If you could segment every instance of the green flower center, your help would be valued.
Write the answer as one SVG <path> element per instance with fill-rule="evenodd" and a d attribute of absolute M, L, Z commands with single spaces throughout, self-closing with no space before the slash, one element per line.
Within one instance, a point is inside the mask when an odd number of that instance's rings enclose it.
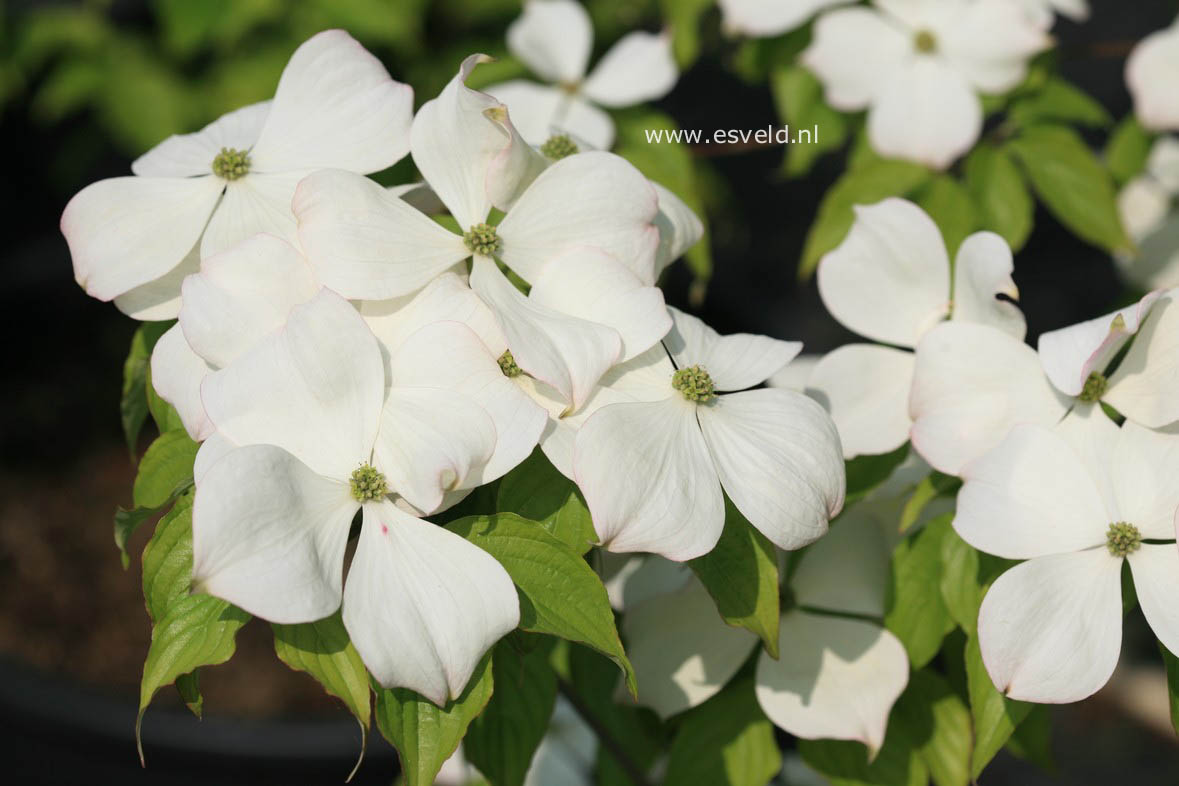
<path fill-rule="evenodd" d="M 492 256 L 502 251 L 502 242 L 497 233 L 495 227 L 485 223 L 481 223 L 473 226 L 464 234 L 463 239 L 465 245 L 472 253 L 484 256 Z"/>
<path fill-rule="evenodd" d="M 516 363 L 510 350 L 505 350 L 505 352 L 499 357 L 497 361 L 501 370 L 505 377 L 512 378 L 519 376 L 523 373 L 519 366 Z"/>
<path fill-rule="evenodd" d="M 362 464 L 352 474 L 350 480 L 350 487 L 353 498 L 362 503 L 383 497 L 389 492 L 385 476 L 369 464 Z"/>
<path fill-rule="evenodd" d="M 578 146 L 568 135 L 563 134 L 559 134 L 550 137 L 540 148 L 540 152 L 549 159 L 556 161 L 580 152 Z"/>
<path fill-rule="evenodd" d="M 675 371 L 672 378 L 672 387 L 683 395 L 686 400 L 701 403 L 709 402 L 716 397 L 713 382 L 708 372 L 698 364 Z"/>
<path fill-rule="evenodd" d="M 1116 522 L 1110 524 L 1107 533 L 1107 547 L 1111 555 L 1118 557 L 1124 557 L 1135 552 L 1141 547 L 1142 535 L 1137 527 L 1126 522 Z"/>
<path fill-rule="evenodd" d="M 919 30 L 914 37 L 914 43 L 915 49 L 919 52 L 929 54 L 937 51 L 938 45 L 937 39 L 931 31 L 927 30 Z"/>
<path fill-rule="evenodd" d="M 249 172 L 251 162 L 248 151 L 228 148 L 223 147 L 213 160 L 211 168 L 216 175 L 226 180 L 236 180 Z"/>
<path fill-rule="evenodd" d="M 1094 371 L 1089 375 L 1084 384 L 1083 389 L 1079 396 L 1080 401 L 1090 403 L 1099 401 L 1106 393 L 1108 386 L 1108 381 L 1106 377 L 1099 372 Z"/>

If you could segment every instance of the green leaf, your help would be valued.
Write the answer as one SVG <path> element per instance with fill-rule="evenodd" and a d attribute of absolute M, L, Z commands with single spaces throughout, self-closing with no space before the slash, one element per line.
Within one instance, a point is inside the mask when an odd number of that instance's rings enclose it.
<path fill-rule="evenodd" d="M 971 715 L 966 705 L 941 676 L 928 670 L 921 670 L 912 674 L 904 696 L 898 701 L 891 723 L 907 723 L 914 730 L 914 737 L 922 741 L 916 746 L 936 786 L 966 786 L 971 781 L 970 762 L 973 741 L 972 736 Z"/>
<path fill-rule="evenodd" d="M 888 454 L 862 455 L 845 462 L 847 481 L 846 506 L 863 498 L 887 480 L 896 468 L 902 464 L 909 454 L 909 446 L 907 443 Z"/>
<path fill-rule="evenodd" d="M 548 649 L 538 647 L 523 655 L 502 643 L 496 647 L 493 663 L 495 692 L 483 713 L 472 722 L 463 744 L 465 757 L 496 786 L 521 786 L 536 750 L 547 730 L 556 700 L 557 679 L 548 662 Z"/>
<path fill-rule="evenodd" d="M 984 593 L 978 582 L 979 566 L 979 552 L 963 540 L 954 530 L 950 529 L 944 535 L 941 546 L 942 574 L 940 584 L 940 591 L 945 606 L 957 625 L 967 634 L 971 636 L 975 634 L 978 612 Z"/>
<path fill-rule="evenodd" d="M 1171 723 L 1177 734 L 1179 734 L 1179 658 L 1169 651 L 1161 642 L 1159 646 L 1166 670 Z"/>
<path fill-rule="evenodd" d="M 660 9 L 665 26 L 669 29 L 672 36 L 672 49 L 677 63 L 681 70 L 685 69 L 695 61 L 699 53 L 700 45 L 700 20 L 704 13 L 714 5 L 714 0 L 660 0 Z"/>
<path fill-rule="evenodd" d="M 922 515 L 930 503 L 939 498 L 946 497 L 954 497 L 961 485 L 961 480 L 935 471 L 922 479 L 915 487 L 912 494 L 903 507 L 899 523 L 899 532 L 905 532 L 921 521 Z"/>
<path fill-rule="evenodd" d="M 497 499 L 497 512 L 512 512 L 526 519 L 538 522 L 547 531 L 579 554 L 585 554 L 598 539 L 584 500 L 576 486 L 554 467 L 538 447 L 530 457 L 501 479 Z"/>
<path fill-rule="evenodd" d="M 1056 218 L 1080 238 L 1111 251 L 1128 250 L 1134 248 L 1120 221 L 1112 177 L 1076 132 L 1066 127 L 1056 126 L 1037 126 L 1027 129 L 1008 143 L 1007 148 L 1023 166 L 1037 194 Z"/>
<path fill-rule="evenodd" d="M 1027 716 L 1033 705 L 1006 698 L 995 688 L 983 663 L 977 637 L 972 635 L 968 640 L 965 655 L 970 707 L 974 731 L 974 743 L 971 762 L 971 776 L 977 779 L 986 766 L 1004 745 L 1018 726 Z"/>
<path fill-rule="evenodd" d="M 492 657 L 489 652 L 476 667 L 462 694 L 441 709 L 409 689 L 385 689 L 374 683 L 373 688 L 376 693 L 376 722 L 381 732 L 398 751 L 407 786 L 428 786 L 432 784 L 442 765 L 456 750 L 472 720 L 487 706 L 493 692 Z"/>
<path fill-rule="evenodd" d="M 1006 749 L 1017 757 L 1034 764 L 1046 772 L 1055 773 L 1057 769 L 1052 749 L 1051 738 L 1052 734 L 1051 705 L 1032 705 L 1025 719 L 1017 727 L 1007 744 Z"/>
<path fill-rule="evenodd" d="M 826 739 L 814 740 L 799 739 L 798 751 L 808 765 L 829 778 L 833 786 L 928 786 L 930 773 L 906 724 L 890 721 L 883 746 L 874 758 L 869 760 L 867 747 L 858 742 Z"/>
<path fill-rule="evenodd" d="M 980 228 L 995 232 L 1004 238 L 1015 252 L 1020 250 L 1026 242 L 1034 225 L 1035 204 L 1021 171 L 1007 151 L 981 144 L 965 159 L 965 184 L 975 203 Z"/>
<path fill-rule="evenodd" d="M 153 623 L 159 623 L 171 605 L 188 594 L 191 582 L 193 557 L 191 517 L 192 513 L 192 495 L 185 494 L 178 499 L 171 511 L 161 518 L 152 537 L 146 545 L 142 555 L 143 575 L 142 580 L 144 597 L 148 613 Z"/>
<path fill-rule="evenodd" d="M 176 323 L 172 322 L 143 322 L 134 333 L 128 355 L 124 362 L 122 396 L 120 406 L 121 419 L 126 443 L 130 454 L 134 456 L 139 433 L 149 413 L 149 407 L 146 392 L 146 384 L 151 353 L 160 336 Z"/>
<path fill-rule="evenodd" d="M 272 623 L 276 655 L 293 670 L 307 673 L 319 683 L 327 693 L 341 700 L 357 720 L 361 728 L 361 753 L 352 774 L 353 776 L 363 759 L 371 718 L 370 688 L 366 669 L 350 640 L 339 611 L 332 615 L 314 622 L 286 625 Z"/>
<path fill-rule="evenodd" d="M 625 674 L 630 692 L 637 696 L 634 671 L 623 649 L 605 589 L 597 575 L 577 553 L 533 522 L 512 514 L 496 514 L 491 516 L 474 516 L 451 522 L 447 527 L 491 554 L 505 569 L 514 581 L 520 597 L 520 628 L 528 632 L 548 634 L 590 646 L 612 659 Z"/>
<path fill-rule="evenodd" d="M 825 195 L 820 205 L 816 220 L 809 230 L 798 271 L 799 280 L 809 279 L 823 255 L 837 247 L 844 240 L 854 221 L 853 207 L 857 205 L 871 205 L 889 197 L 908 195 L 929 181 L 931 174 L 928 169 L 910 162 L 882 159 L 866 163 L 862 167 L 846 172 Z"/>
<path fill-rule="evenodd" d="M 1145 170 L 1153 142 L 1153 135 L 1143 128 L 1135 115 L 1130 114 L 1113 130 L 1105 151 L 1106 162 L 1114 179 L 1119 185 L 1123 185 L 1140 174 Z"/>
<path fill-rule="evenodd" d="M 929 662 L 938 651 L 945 636 L 955 625 L 941 597 L 940 587 L 942 574 L 941 545 L 952 519 L 952 513 L 934 519 L 919 532 L 901 541 L 894 551 L 891 563 L 890 585 L 886 601 L 885 626 L 896 635 L 904 645 L 914 669 L 919 669 Z"/>
<path fill-rule="evenodd" d="M 695 574 L 708 590 L 725 622 L 731 625 L 744 628 L 756 634 L 772 657 L 777 657 L 780 618 L 779 575 L 776 551 L 769 540 L 750 524 L 726 495 L 725 501 L 726 513 L 724 529 L 716 546 L 711 552 L 688 563 Z"/>
<path fill-rule="evenodd" d="M 736 681 L 703 704 L 684 714 L 671 746 L 664 783 L 686 786 L 765 786 L 781 769 L 782 763 L 772 726 L 757 702 L 752 677 Z"/>
<path fill-rule="evenodd" d="M 137 508 L 159 508 L 192 485 L 192 472 L 198 445 L 182 429 L 164 433 L 151 444 L 140 462 L 133 489 L 133 500 Z"/>
<path fill-rule="evenodd" d="M 794 177 L 806 174 L 824 153 L 840 149 L 848 141 L 849 123 L 846 116 L 830 107 L 824 100 L 822 85 L 810 71 L 796 63 L 777 67 L 770 74 L 770 89 L 779 117 L 793 129 L 811 129 L 816 135 L 807 143 L 787 144 L 784 168 L 787 175 Z"/>
<path fill-rule="evenodd" d="M 175 687 L 186 707 L 199 719 L 203 717 L 203 698 L 199 685 L 199 669 L 187 674 L 180 675 L 175 681 Z"/>
<path fill-rule="evenodd" d="M 1056 76 L 1048 78 L 1039 90 L 1034 93 L 1016 99 L 1009 107 L 1009 118 L 1021 126 L 1030 126 L 1040 122 L 1051 121 L 1069 123 L 1101 129 L 1112 124 L 1113 119 L 1105 108 L 1097 101 L 1073 85 Z"/>
<path fill-rule="evenodd" d="M 154 627 L 141 683 L 139 710 L 136 723 L 136 735 L 141 761 L 143 753 L 140 731 L 143 715 L 152 698 L 161 687 L 171 684 L 178 678 L 203 666 L 220 664 L 228 660 L 235 652 L 235 638 L 238 631 L 250 618 L 248 614 L 225 601 L 205 594 L 179 596 L 167 609 L 161 620 Z"/>
<path fill-rule="evenodd" d="M 917 191 L 914 195 L 915 202 L 931 216 L 941 231 L 951 259 L 955 256 L 962 241 L 977 228 L 976 211 L 969 192 L 964 186 L 951 177 L 943 174 L 934 176 L 932 180 Z"/>

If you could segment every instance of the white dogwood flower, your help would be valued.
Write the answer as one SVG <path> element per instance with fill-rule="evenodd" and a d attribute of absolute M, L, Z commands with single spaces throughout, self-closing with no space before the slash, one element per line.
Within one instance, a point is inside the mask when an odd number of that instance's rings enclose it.
<path fill-rule="evenodd" d="M 410 294 L 465 259 L 474 258 L 469 284 L 492 310 L 518 367 L 557 390 L 569 408 L 579 408 L 600 376 L 615 362 L 634 357 L 658 341 L 670 327 L 660 291 L 654 287 L 661 233 L 653 224 L 658 212 L 657 192 L 633 166 L 613 153 L 589 152 L 570 156 L 549 165 L 519 138 L 502 103 L 463 84 L 468 74 L 485 56 L 467 57 L 457 75 L 438 97 L 423 106 L 414 120 L 411 145 L 415 163 L 459 225 L 461 235 L 447 229 L 366 178 L 340 171 L 320 171 L 301 182 L 293 203 L 302 244 L 325 286 L 353 299 L 386 299 Z M 501 273 L 496 261 L 501 261 L 532 286 L 527 298 Z M 499 224 L 488 223 L 493 205 L 507 211 Z"/>
<path fill-rule="evenodd" d="M 1013 262 L 1009 246 L 996 234 L 982 231 L 965 239 L 957 253 L 951 292 L 951 263 L 939 228 L 923 210 L 907 200 L 889 199 L 875 205 L 856 208 L 856 219 L 844 242 L 820 261 L 817 272 L 818 290 L 827 309 L 843 326 L 880 344 L 847 344 L 820 358 L 806 382 L 807 392 L 822 403 L 838 426 L 845 457 L 891 452 L 909 440 L 909 398 L 915 360 L 912 351 L 925 333 L 947 318 L 957 323 L 974 323 L 990 326 L 1021 340 L 1027 327 L 1016 304 L 998 299 L 996 294 L 1015 300 L 1019 294 L 1011 277 Z"/>
<path fill-rule="evenodd" d="M 1017 423 L 1035 423 L 1050 427 L 1079 405 L 1101 402 L 1115 408 L 1128 419 L 1151 428 L 1161 428 L 1179 419 L 1179 292 L 1147 294 L 1139 303 L 1088 321 L 1040 335 L 1037 351 L 1012 337 L 966 325 L 943 325 L 928 333 L 919 345 L 910 405 L 914 423 L 911 434 L 913 445 L 936 470 L 957 475 L 963 467 L 998 444 Z M 1117 359 L 1132 339 L 1129 349 Z"/>
<path fill-rule="evenodd" d="M 830 419 L 816 402 L 791 390 L 753 389 L 797 355 L 801 345 L 748 334 L 720 336 L 697 318 L 670 309 L 675 325 L 663 344 L 615 370 L 599 391 L 603 405 L 587 408 L 573 448 L 573 475 L 586 499 L 601 545 L 614 552 L 647 551 L 681 562 L 709 552 L 719 539 L 724 523 L 724 492 L 755 527 L 782 549 L 797 549 L 821 537 L 843 504 L 845 480 L 837 433 Z"/>
<path fill-rule="evenodd" d="M 754 37 L 773 37 L 800 27 L 820 11 L 835 6 L 848 4 L 854 0 L 792 0 L 786 3 L 779 0 L 716 0 L 722 12 L 722 25 L 727 32 Z"/>
<path fill-rule="evenodd" d="M 779 658 L 760 653 L 757 660 L 755 690 L 760 705 L 775 725 L 801 738 L 859 740 L 874 754 L 882 746 L 891 707 L 907 685 L 910 665 L 902 643 L 881 625 L 888 574 L 889 548 L 880 522 L 853 507 L 836 522 L 826 536 L 803 552 L 788 581 L 779 633 Z M 723 622 L 705 588 L 693 577 L 686 586 L 627 606 L 621 627 L 640 688 L 639 701 L 667 717 L 700 704 L 718 692 L 733 677 L 757 645 L 756 635 Z M 632 580 L 658 565 L 658 558 L 649 556 Z"/>
<path fill-rule="evenodd" d="M 290 309 L 311 299 L 321 289 L 312 268 L 296 249 L 273 235 L 259 234 L 201 261 L 199 271 L 185 278 L 181 286 L 182 302 L 178 322 L 158 340 L 151 357 L 152 383 L 159 395 L 176 409 L 190 437 L 201 442 L 215 430 L 206 413 L 199 393 L 205 376 L 229 364 L 285 324 Z"/>
<path fill-rule="evenodd" d="M 1121 219 L 1137 249 L 1135 253 L 1120 253 L 1115 258 L 1122 272 L 1130 282 L 1145 290 L 1179 288 L 1179 210 L 1175 200 L 1179 195 L 1179 137 L 1162 135 L 1154 142 L 1149 155 L 1145 172 L 1125 185 L 1117 197 Z"/>
<path fill-rule="evenodd" d="M 1005 0 L 874 0 L 871 7 L 839 8 L 820 16 L 814 25 L 812 42 L 800 59 L 823 83 L 828 104 L 848 113 L 868 109 L 868 139 L 880 155 L 911 160 L 943 170 L 973 146 L 982 131 L 983 111 L 979 94 L 1001 94 L 1017 86 L 1024 77 L 1028 59 L 1049 47 L 1051 40 L 1018 6 Z"/>
<path fill-rule="evenodd" d="M 272 622 L 297 623 L 321 619 L 343 606 L 343 618 L 352 641 L 371 673 L 383 686 L 409 687 L 439 705 L 459 695 L 486 649 L 519 623 L 518 598 L 510 577 L 492 557 L 463 538 L 399 510 L 387 496 L 395 493 L 423 511 L 436 508 L 446 492 L 467 483 L 473 469 L 491 457 L 497 436 L 492 421 L 473 399 L 446 389 L 398 383 L 424 361 L 445 366 L 445 353 L 428 326 L 387 359 L 392 385 L 387 387 L 381 347 L 353 306 L 326 290 L 291 311 L 285 327 L 204 381 L 202 393 L 208 414 L 217 428 L 218 458 L 199 469 L 193 513 L 194 585 Z M 352 519 L 362 511 L 360 538 L 344 587 L 344 555 Z M 415 339 L 436 350 L 434 355 L 412 348 Z"/>
<path fill-rule="evenodd" d="M 1179 614 L 1174 600 L 1179 594 L 1179 552 L 1175 544 L 1175 521 L 1179 498 L 1179 443 L 1173 435 L 1148 429 L 1128 420 L 1120 429 L 1095 406 L 1088 406 L 1053 429 L 1033 424 L 1017 425 L 995 449 L 965 467 L 954 527 L 963 539 L 980 550 L 1007 558 L 1028 560 L 999 576 L 986 594 L 979 613 L 978 634 L 984 663 L 996 687 L 1013 699 L 1061 704 L 1087 698 L 1107 682 L 1119 658 L 1123 610 L 1120 586 L 1123 562 L 1129 562 L 1140 606 L 1154 633 L 1169 650 L 1179 653 Z"/>
<path fill-rule="evenodd" d="M 274 99 L 231 112 L 195 133 L 170 137 L 132 163 L 133 176 L 103 180 L 86 187 L 69 202 L 62 215 L 61 228 L 70 247 L 76 280 L 92 297 L 114 301 L 121 310 L 138 319 L 160 320 L 174 318 L 180 309 L 180 286 L 184 276 L 196 271 L 199 261 L 263 231 L 293 242 L 296 224 L 289 208 L 297 182 L 310 171 L 330 166 L 364 174 L 387 168 L 408 152 L 413 89 L 392 80 L 380 62 L 343 31 L 331 30 L 313 36 L 296 50 L 282 73 Z"/>
<path fill-rule="evenodd" d="M 507 105 L 517 128 L 530 144 L 540 145 L 556 133 L 569 134 L 600 150 L 610 149 L 614 141 L 615 127 L 608 113 L 598 107 L 623 108 L 663 97 L 675 86 L 679 73 L 671 49 L 670 35 L 638 31 L 627 34 L 602 56 L 595 68 L 586 75 L 593 42 L 593 26 L 585 7 L 574 0 L 525 0 L 523 14 L 509 26 L 507 34 L 508 49 L 548 85 L 525 80 L 513 80 L 488 87 L 486 91 Z"/>
<path fill-rule="evenodd" d="M 1140 41 L 1131 53 L 1126 63 L 1125 79 L 1134 102 L 1135 113 L 1144 127 L 1155 132 L 1179 130 L 1179 97 L 1173 87 L 1179 79 L 1179 18 L 1170 27 L 1153 33 Z"/>

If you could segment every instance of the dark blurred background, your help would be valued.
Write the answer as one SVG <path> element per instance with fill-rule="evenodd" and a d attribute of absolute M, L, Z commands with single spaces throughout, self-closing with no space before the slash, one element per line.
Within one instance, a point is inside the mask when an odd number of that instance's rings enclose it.
<path fill-rule="evenodd" d="M 276 661 L 267 627 L 254 621 L 239 635 L 239 655 L 228 665 L 203 671 L 207 718 L 198 724 L 165 689 L 148 712 L 143 727 L 149 770 L 140 770 L 132 740 L 139 679 L 151 632 L 140 592 L 137 558 L 124 573 L 110 535 L 115 505 L 129 504 L 133 468 L 121 439 L 118 411 L 122 362 L 136 324 L 109 305 L 89 299 L 75 284 L 58 221 L 67 199 L 93 180 L 129 173 L 130 160 L 170 133 L 195 130 L 230 108 L 270 96 L 289 53 L 307 36 L 326 27 L 345 27 L 382 58 L 395 78 L 414 84 L 419 105 L 449 80 L 463 54 L 479 50 L 504 55 L 503 30 L 519 11 L 519 0 L 156 0 L 52 4 L 9 0 L 0 7 L 0 132 L 5 158 L 0 328 L 6 355 L 0 397 L 0 715 L 3 770 L 17 783 L 340 783 L 350 770 L 359 744 L 355 722 L 306 678 Z M 842 169 L 841 156 L 828 156 L 803 180 L 781 177 L 781 148 L 707 157 L 701 176 L 711 224 L 714 273 L 700 306 L 688 303 L 693 278 L 681 264 L 667 281 L 668 301 L 696 311 L 722 332 L 752 331 L 806 342 L 808 352 L 823 352 L 851 339 L 823 310 L 813 283 L 797 284 L 796 263 L 820 197 Z M 1149 635 L 1136 611 L 1127 619 L 1127 671 L 1095 701 L 1056 711 L 1056 778 L 1004 754 L 982 779 L 985 784 L 1179 784 L 1179 750 L 1165 720 L 1166 697 Z M 1124 290 L 1106 253 L 1075 239 L 1041 209 L 1034 234 L 1015 262 L 1032 341 L 1040 332 L 1103 313 L 1116 305 Z M 1089 24 L 1057 23 L 1062 72 L 1120 118 L 1131 111 L 1121 72 L 1131 43 L 1175 18 L 1170 0 L 1096 1 Z M 704 16 L 705 53 L 658 106 L 685 128 L 759 128 L 778 122 L 768 89 L 735 76 L 730 66 L 737 44 L 720 39 L 715 8 Z M 597 55 L 629 28 L 659 26 L 658 3 L 641 0 L 588 2 L 595 21 Z M 355 783 L 387 783 L 394 753 L 376 738 Z M 150 528 L 144 528 L 130 546 L 137 555 Z M 499 73 L 520 71 L 508 58 Z"/>

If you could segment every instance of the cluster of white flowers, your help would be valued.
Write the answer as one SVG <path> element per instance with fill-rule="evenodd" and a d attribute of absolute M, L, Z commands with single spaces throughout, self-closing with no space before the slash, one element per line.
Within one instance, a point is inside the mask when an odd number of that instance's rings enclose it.
<path fill-rule="evenodd" d="M 469 56 L 446 88 L 412 115 L 412 95 L 345 32 L 316 34 L 292 55 L 273 100 L 231 113 L 194 134 L 170 138 L 135 162 L 135 175 L 92 184 L 69 202 L 62 219 L 79 284 L 140 319 L 179 319 L 157 344 L 151 362 L 153 384 L 198 441 L 193 514 L 194 586 L 274 623 L 307 623 L 342 609 L 344 623 L 367 668 L 384 687 L 408 687 L 439 704 L 459 695 L 485 651 L 520 622 L 516 589 L 501 564 L 470 542 L 421 518 L 444 510 L 521 463 L 537 445 L 584 491 L 602 547 L 688 560 L 714 548 L 725 522 L 724 495 L 778 546 L 795 550 L 820 538 L 844 501 L 843 463 L 835 426 L 819 405 L 797 392 L 755 388 L 790 362 L 800 345 L 752 335 L 721 336 L 697 319 L 665 306 L 656 278 L 701 235 L 701 223 L 679 200 L 612 153 L 578 150 L 574 140 L 533 148 L 513 124 L 514 105 L 466 87 L 466 78 L 485 56 Z M 585 84 L 586 95 L 619 104 L 617 60 L 653 43 L 625 40 Z M 531 5 L 510 36 L 522 48 L 550 39 L 542 28 L 562 4 Z M 390 166 L 409 151 L 425 183 L 386 189 L 364 175 Z M 580 76 L 564 59 L 547 71 L 535 57 L 536 70 L 564 82 Z M 346 582 L 344 564 L 353 520 L 362 519 Z M 415 206 L 434 204 L 450 214 L 440 220 Z"/>

